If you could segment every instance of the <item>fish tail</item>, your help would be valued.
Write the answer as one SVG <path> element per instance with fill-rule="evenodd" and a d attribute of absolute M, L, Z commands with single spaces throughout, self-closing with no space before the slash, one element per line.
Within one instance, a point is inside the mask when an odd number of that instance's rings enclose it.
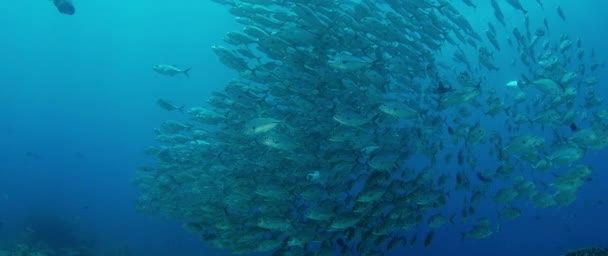
<path fill-rule="evenodd" d="M 187 77 L 190 78 L 189 72 L 191 69 L 192 68 L 187 68 L 183 70 L 183 74 Z"/>
<path fill-rule="evenodd" d="M 186 105 L 183 105 L 179 107 L 178 110 L 182 113 L 184 113 L 184 109 Z"/>

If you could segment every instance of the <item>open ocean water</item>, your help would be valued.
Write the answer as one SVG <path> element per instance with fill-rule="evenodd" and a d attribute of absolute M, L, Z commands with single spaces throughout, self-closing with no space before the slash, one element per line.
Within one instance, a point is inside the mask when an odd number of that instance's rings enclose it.
<path fill-rule="evenodd" d="M 419 174 L 430 168 L 450 179 L 446 185 L 426 184 L 410 190 L 378 185 L 385 197 L 374 203 L 374 209 L 390 204 L 383 213 L 359 215 L 357 224 L 344 229 L 331 227 L 336 219 L 347 216 L 365 182 L 357 179 L 374 171 L 364 159 L 337 161 L 355 161 L 362 174 L 338 176 L 353 181 L 349 191 L 336 191 L 328 185 L 328 196 L 309 203 L 297 198 L 300 188 L 316 178 L 300 174 L 300 183 L 277 173 L 278 181 L 291 184 L 289 196 L 280 200 L 260 199 L 264 193 L 254 189 L 259 197 L 217 210 L 199 211 L 215 203 L 226 202 L 225 198 L 188 201 L 205 197 L 207 187 L 195 187 L 212 179 L 222 182 L 241 172 L 239 184 L 260 184 L 259 172 L 272 177 L 281 167 L 267 166 L 248 176 L 249 169 L 226 168 L 226 176 L 196 172 L 181 182 L 196 184 L 186 189 L 163 184 L 160 175 L 148 181 L 141 166 L 178 172 L 206 165 L 211 161 L 272 163 L 281 158 L 303 160 L 304 146 L 324 140 L 322 132 L 304 142 L 285 142 L 280 139 L 299 137 L 292 124 L 306 123 L 306 129 L 364 131 L 380 138 L 379 118 L 386 113 L 373 113 L 372 128 L 347 122 L 317 119 L 324 111 L 307 109 L 304 104 L 289 104 L 294 97 L 277 93 L 248 109 L 259 108 L 256 117 L 230 111 L 221 118 L 243 119 L 240 124 L 276 111 L 290 114 L 276 117 L 262 129 L 273 130 L 249 141 L 235 140 L 210 152 L 191 148 L 223 139 L 218 127 L 189 120 L 193 107 L 202 106 L 239 75 L 244 82 L 256 72 L 238 72 L 221 62 L 212 46 L 232 47 L 223 40 L 229 31 L 242 31 L 245 21 L 237 22 L 234 15 L 248 15 L 212 1 L 176 0 L 89 1 L 73 0 L 74 15 L 61 14 L 49 0 L 2 1 L 0 13 L 0 255 L 231 255 L 239 247 L 249 255 L 307 255 L 327 247 L 335 255 L 514 255 L 560 255 L 571 250 L 589 247 L 608 248 L 607 162 L 608 152 L 600 141 L 607 136 L 606 119 L 597 118 L 608 105 L 586 106 L 585 94 L 593 91 L 599 100 L 608 97 L 606 69 L 603 64 L 608 58 L 605 28 L 608 2 L 597 0 L 576 1 L 542 0 L 543 8 L 533 0 L 498 1 L 506 20 L 505 27 L 498 22 L 489 0 L 474 0 L 475 9 L 458 0 L 449 1 L 482 37 L 474 43 L 491 51 L 497 72 L 479 64 L 478 51 L 470 45 L 441 42 L 438 50 L 434 51 L 440 79 L 457 89 L 456 77 L 464 73 L 479 80 L 477 102 L 461 102 L 443 109 L 430 106 L 442 97 L 423 90 L 394 92 L 419 103 L 417 121 L 403 121 L 395 125 L 411 132 L 440 127 L 438 133 L 417 139 L 442 143 L 441 151 L 433 146 L 431 155 L 413 153 L 391 170 L 397 174 L 406 169 Z M 572 122 L 549 121 L 540 125 L 540 117 L 567 89 L 563 82 L 557 95 L 533 91 L 534 82 L 546 77 L 530 71 L 539 69 L 537 64 L 524 65 L 521 55 L 543 55 L 520 48 L 512 28 L 524 31 L 525 15 L 507 2 L 521 2 L 529 18 L 532 36 L 525 38 L 527 46 L 546 18 L 548 25 L 535 48 L 546 41 L 559 47 L 566 34 L 574 46 L 557 57 L 572 63 L 564 66 L 575 74 L 576 98 L 559 106 L 560 118 L 568 110 L 577 109 Z M 539 207 L 520 192 L 511 204 L 523 213 L 512 221 L 499 218 L 505 207 L 492 199 L 498 190 L 509 186 L 518 177 L 534 182 L 537 190 L 556 196 L 555 181 L 569 169 L 579 165 L 588 166 L 593 172 L 572 182 L 580 182 L 574 203 Z M 441 190 L 440 208 L 413 202 L 409 209 L 421 218 L 408 230 L 400 224 L 384 235 L 373 234 L 408 193 L 432 188 Z M 334 45 L 301 46 L 283 57 L 327 47 L 321 62 L 308 63 L 302 70 L 325 70 L 322 76 L 349 76 L 360 77 L 380 65 L 377 60 L 357 59 L 364 67 L 346 66 L 346 73 L 328 68 L 327 58 L 354 57 L 341 55 L 342 43 L 353 48 L 349 41 L 326 40 Z M 532 133 L 547 138 L 546 146 L 536 151 L 534 164 L 522 160 L 523 156 L 507 152 L 508 156 L 498 161 L 491 135 L 500 136 L 503 149 L 513 136 Z M 569 141 L 569 136 L 587 128 L 595 128 L 600 146 L 576 145 L 585 155 L 565 164 L 556 164 L 556 140 Z M 462 139 L 448 131 L 464 124 L 482 126 L 486 134 L 479 144 L 469 148 Z M 326 98 L 341 106 L 363 104 L 342 99 L 359 99 L 358 91 L 307 91 L 309 98 Z M 175 137 L 158 143 L 158 136 L 171 133 L 158 128 L 167 120 L 177 120 L 186 125 L 187 142 Z M 330 198 L 335 216 L 326 221 L 311 221 L 302 215 Z M 261 217 L 272 208 L 288 207 L 283 213 L 289 227 L 276 228 L 261 224 Z M 289 244 L 299 226 L 314 226 L 314 233 L 322 234 L 306 247 Z M 314 13 L 321 1 L 224 1 L 238 6 L 269 2 L 304 5 Z M 512 80 L 526 85 L 529 95 L 519 103 L 508 98 L 512 90 L 505 85 Z M 405 237 L 408 244 L 387 251 L 385 241 L 376 241 L 376 247 L 363 248 L 360 243 L 380 237 L 390 240 Z M 487 116 L 489 98 L 494 92 L 506 104 L 497 117 Z M 427 224 L 429 217 L 438 212 L 453 221 L 431 232 Z M 416 147 L 413 142 L 396 146 L 387 142 L 382 152 L 413 152 Z M 424 10 L 442 17 L 448 11 L 439 1 L 400 1 L 437 5 Z M 516 173 L 509 177 L 487 177 L 507 163 L 515 163 Z M 492 234 L 481 239 L 473 239 L 472 227 L 487 222 Z M 160 64 L 190 72 L 171 76 L 152 68 Z M 501 50 L 494 49 L 485 35 L 491 21 Z M 274 240 L 281 241 L 264 252 L 255 252 L 251 244 Z M 449 123 L 463 105 L 472 113 L 461 123 Z M 419 86 L 438 85 L 421 70 L 410 71 L 409 76 L 427 78 Z M 456 190 L 460 173 L 471 179 L 472 188 Z M 231 183 L 210 192 L 229 195 L 240 187 Z M 468 58 L 470 69 L 452 57 L 459 48 Z M 530 167 L 545 158 L 554 162 L 542 172 Z M 192 138 L 192 129 L 209 129 L 211 135 L 198 139 Z M 374 33 L 361 19 L 353 33 Z M 528 117 L 524 123 L 511 125 L 517 109 Z M 279 63 L 296 77 L 297 61 Z M 482 203 L 470 203 L 470 194 L 483 190 Z M 322 36 L 345 38 L 342 27 Z M 197 234 L 184 230 L 184 223 L 197 222 Z M 249 58 L 250 67 L 276 57 Z M 423 122 L 436 112 L 441 118 L 440 124 Z M 459 166 L 454 159 L 464 149 L 467 161 Z M 264 160 L 253 150 L 244 150 L 246 145 L 264 149 Z M 279 10 L 259 8 L 260 16 L 268 17 Z M 159 106 L 159 99 L 179 109 L 169 111 Z M 358 239 L 347 240 L 345 232 L 361 233 Z M 243 234 L 258 231 L 256 239 L 244 240 Z M 161 145 L 154 154 L 144 154 L 145 148 Z M 394 75 L 386 68 L 380 68 L 385 79 Z M 158 208 L 148 215 L 141 204 Z M 221 221 L 232 221 L 232 226 L 212 226 Z M 322 180 L 339 188 L 340 180 Z M 302 81 L 285 79 L 284 87 Z M 376 139 L 374 145 L 383 148 L 383 139 Z M 330 0 L 344 5 L 356 1 Z M 557 12 L 558 5 L 565 15 L 565 21 Z M 391 59 L 409 58 L 393 53 Z M 333 170 L 320 170 L 322 178 Z M 289 131 L 289 135 L 275 135 L 280 131 Z M 367 107 L 367 116 L 377 108 Z M 260 57 L 264 50 L 252 50 Z M 142 203 L 143 198 L 159 199 Z M 321 156 L 312 161 L 325 162 Z M 230 211 L 234 208 L 252 213 Z M 159 188 L 150 196 L 151 187 Z M 578 51 L 585 52 L 579 61 Z"/>

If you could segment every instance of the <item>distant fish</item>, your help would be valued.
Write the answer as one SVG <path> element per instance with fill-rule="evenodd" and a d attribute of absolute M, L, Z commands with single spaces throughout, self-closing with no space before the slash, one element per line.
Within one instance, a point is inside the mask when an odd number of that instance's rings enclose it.
<path fill-rule="evenodd" d="M 29 152 L 29 151 L 25 153 L 25 155 L 28 159 L 29 158 L 37 160 L 39 160 L 43 157 L 37 153 L 35 152 Z"/>
<path fill-rule="evenodd" d="M 558 6 L 557 8 L 557 12 L 561 19 L 565 21 L 566 19 L 565 15 L 561 7 L 562 6 Z"/>
<path fill-rule="evenodd" d="M 571 123 L 569 127 L 570 127 L 571 131 L 573 131 L 573 132 L 578 130 L 578 128 L 576 124 L 575 123 Z"/>
<path fill-rule="evenodd" d="M 540 6 L 543 10 L 544 8 L 544 6 L 541 0 L 536 0 L 536 1 Z"/>
<path fill-rule="evenodd" d="M 492 180 L 487 174 L 480 172 L 476 172 L 476 175 L 479 180 L 485 183 L 489 183 L 493 181 Z"/>
<path fill-rule="evenodd" d="M 63 14 L 69 15 L 73 15 L 75 12 L 75 8 L 71 1 L 72 0 L 52 0 L 58 11 Z"/>
<path fill-rule="evenodd" d="M 172 65 L 163 64 L 153 65 L 153 70 L 160 74 L 170 76 L 174 76 L 178 74 L 183 74 L 187 77 L 191 77 L 189 75 L 189 70 L 190 72 L 191 68 L 181 69 L 176 67 Z"/>
<path fill-rule="evenodd" d="M 430 231 L 425 238 L 424 242 L 424 246 L 426 247 L 429 247 L 431 245 L 434 235 L 434 231 Z"/>
<path fill-rule="evenodd" d="M 477 6 L 470 0 L 463 0 L 464 3 L 468 6 L 473 8 L 477 8 Z"/>
<path fill-rule="evenodd" d="M 338 71 L 346 72 L 350 72 L 358 70 L 370 65 L 375 61 L 371 58 L 366 56 L 355 56 L 348 52 L 342 52 L 331 57 L 328 61 L 329 66 Z"/>
<path fill-rule="evenodd" d="M 178 110 L 183 113 L 183 108 L 184 110 L 185 105 L 178 107 L 171 102 L 171 101 L 163 99 L 158 99 L 157 101 L 157 105 L 158 105 L 163 109 L 169 111 Z"/>
<path fill-rule="evenodd" d="M 524 14 L 528 12 L 529 11 L 525 10 L 519 0 L 507 0 L 507 1 L 514 9 L 522 11 Z"/>
<path fill-rule="evenodd" d="M 347 246 L 346 242 L 341 238 L 338 238 L 336 241 L 336 242 L 339 246 L 343 248 L 347 247 Z"/>

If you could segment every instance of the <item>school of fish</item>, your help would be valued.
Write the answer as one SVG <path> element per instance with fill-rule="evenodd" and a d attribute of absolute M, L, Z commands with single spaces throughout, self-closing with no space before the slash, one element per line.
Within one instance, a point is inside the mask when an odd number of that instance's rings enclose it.
<path fill-rule="evenodd" d="M 185 222 L 184 228 L 215 246 L 236 253 L 268 252 L 277 255 L 332 255 L 338 249 L 342 255 L 381 255 L 394 249 L 419 243 L 430 247 L 435 234 L 448 225 L 461 229 L 463 239 L 484 239 L 499 231 L 500 224 L 525 215 L 524 206 L 541 208 L 570 205 L 595 169 L 584 162 L 585 155 L 604 149 L 608 144 L 608 112 L 602 98 L 596 94 L 597 74 L 604 66 L 592 50 L 584 48 L 580 38 L 564 34 L 549 36 L 550 21 L 531 14 L 535 8 L 551 11 L 543 1 L 491 0 L 495 18 L 482 33 L 462 14 L 462 8 L 477 8 L 477 1 L 409 0 L 213 0 L 226 7 L 244 29 L 227 33 L 222 44 L 211 47 L 221 63 L 239 74 L 220 91 L 214 92 L 204 105 L 183 110 L 189 120 L 167 120 L 156 131 L 158 144 L 145 149 L 156 162 L 139 170 L 134 181 L 140 192 L 136 204 L 140 210 Z M 506 19 L 504 8 L 514 8 L 524 19 L 521 25 Z M 491 75 L 511 69 L 515 81 L 497 82 Z M 500 53 L 514 56 L 511 65 L 497 65 Z M 484 216 L 475 209 L 491 206 L 499 216 Z M 166 100 L 156 102 L 165 110 L 183 109 Z M 566 22 L 563 8 L 550 9 L 563 19 L 551 22 Z"/>

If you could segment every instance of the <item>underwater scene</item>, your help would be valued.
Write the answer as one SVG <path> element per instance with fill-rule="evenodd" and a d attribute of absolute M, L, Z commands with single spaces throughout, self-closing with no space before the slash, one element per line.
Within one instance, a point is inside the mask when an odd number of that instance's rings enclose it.
<path fill-rule="evenodd" d="M 0 256 L 178 256 L 215 255 L 273 256 L 526 255 L 608 256 L 608 118 L 606 1 L 526 0 L 135 0 L 128 1 L 26 0 L 3 2 L 0 11 L 0 139 Z"/>

